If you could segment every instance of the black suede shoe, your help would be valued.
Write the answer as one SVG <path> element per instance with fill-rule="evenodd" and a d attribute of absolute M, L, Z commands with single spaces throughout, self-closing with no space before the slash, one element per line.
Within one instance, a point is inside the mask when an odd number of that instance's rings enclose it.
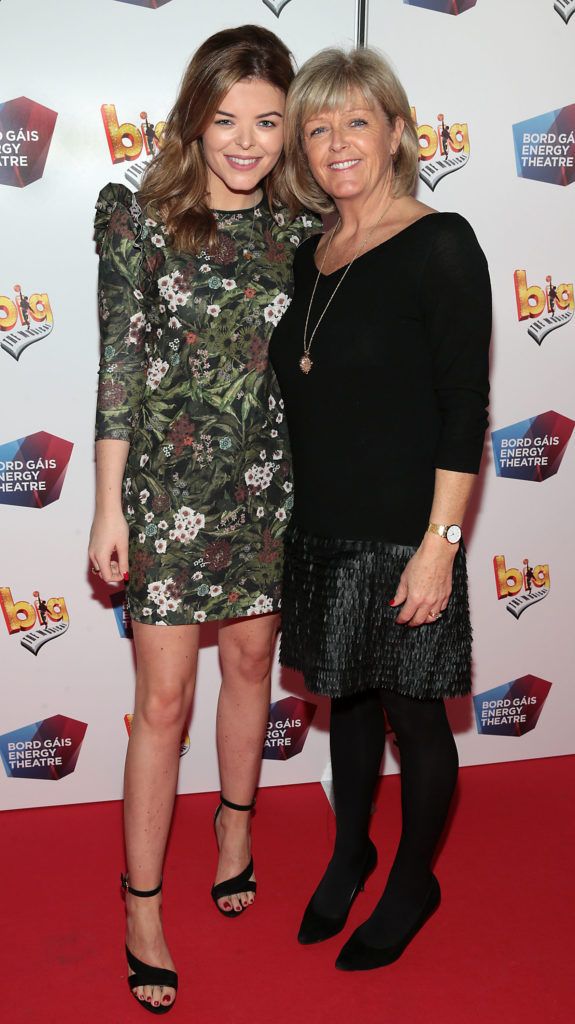
<path fill-rule="evenodd" d="M 320 914 L 315 910 L 313 905 L 315 894 L 311 899 L 304 913 L 298 936 L 299 943 L 304 945 L 318 943 L 336 935 L 344 928 L 352 905 L 359 892 L 364 890 L 366 880 L 375 868 L 377 863 L 377 851 L 373 843 L 369 839 L 367 853 L 359 880 L 352 892 L 344 913 L 336 917 L 330 917 Z"/>
<path fill-rule="evenodd" d="M 370 970 L 391 964 L 399 958 L 411 941 L 427 920 L 439 906 L 441 898 L 439 883 L 433 875 L 423 907 L 410 928 L 399 941 L 386 947 L 380 948 L 370 945 L 363 940 L 360 934 L 362 925 L 353 933 L 340 952 L 335 965 L 338 969 L 348 971 Z"/>

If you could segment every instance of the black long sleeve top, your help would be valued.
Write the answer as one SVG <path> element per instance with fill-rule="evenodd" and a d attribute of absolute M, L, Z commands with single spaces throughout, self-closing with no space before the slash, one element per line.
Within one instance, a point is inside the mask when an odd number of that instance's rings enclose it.
<path fill-rule="evenodd" d="M 276 328 L 271 341 L 270 356 L 284 399 L 294 467 L 294 521 L 315 535 L 356 539 L 377 539 L 419 545 L 429 520 L 437 468 L 466 473 L 478 473 L 487 421 L 489 343 L 491 331 L 491 292 L 486 260 L 469 223 L 457 213 L 435 213 L 422 218 L 356 259 L 328 308 L 311 347 L 312 370 L 306 376 L 299 367 L 305 322 L 317 269 L 314 261 L 319 235 L 301 244 L 294 263 L 295 291 L 293 302 Z M 309 338 L 344 270 L 320 277 L 309 321 Z"/>

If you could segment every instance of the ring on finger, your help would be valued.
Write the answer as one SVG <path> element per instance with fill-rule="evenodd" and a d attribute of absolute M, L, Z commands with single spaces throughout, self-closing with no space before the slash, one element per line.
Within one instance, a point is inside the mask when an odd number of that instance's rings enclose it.
<path fill-rule="evenodd" d="M 92 566 L 91 571 L 94 574 L 99 575 L 100 570 Z"/>
<path fill-rule="evenodd" d="M 428 614 L 429 617 L 433 619 L 439 618 L 443 615 L 441 611 L 437 612 L 431 612 L 431 610 Z"/>

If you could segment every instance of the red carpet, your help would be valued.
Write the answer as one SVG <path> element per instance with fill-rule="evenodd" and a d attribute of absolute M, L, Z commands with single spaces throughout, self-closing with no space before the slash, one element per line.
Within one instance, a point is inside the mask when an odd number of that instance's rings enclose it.
<path fill-rule="evenodd" d="M 449 838 L 436 866 L 443 890 L 443 905 L 397 964 L 367 974 L 342 974 L 332 966 L 343 939 L 369 912 L 384 881 L 400 828 L 398 777 L 383 780 L 372 832 L 380 853 L 380 867 L 355 905 L 344 934 L 312 949 L 299 947 L 295 940 L 301 912 L 326 860 L 334 821 L 320 785 L 262 790 L 254 823 L 256 864 L 260 886 L 257 906 L 241 919 L 229 921 L 217 914 L 209 897 L 216 852 L 210 824 L 215 795 L 183 797 L 179 800 L 165 884 L 167 930 L 182 979 L 178 1005 L 164 1020 L 194 1024 L 418 1024 L 569 1024 L 575 1019 L 574 971 L 574 825 L 575 756 L 461 770 L 458 801 Z M 143 1024 L 154 1019 L 131 1001 L 125 982 L 119 873 L 122 866 L 119 803 L 7 813 L 2 816 L 3 1020 L 12 1024 Z"/>

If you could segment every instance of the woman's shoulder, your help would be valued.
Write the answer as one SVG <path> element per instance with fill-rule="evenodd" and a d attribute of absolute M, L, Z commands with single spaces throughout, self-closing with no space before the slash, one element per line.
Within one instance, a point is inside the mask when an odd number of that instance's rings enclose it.
<path fill-rule="evenodd" d="M 470 222 L 460 213 L 453 211 L 434 211 L 433 213 L 427 214 L 421 218 L 422 225 L 435 244 L 454 245 L 468 244 L 473 242 L 477 244 L 476 234 Z"/>
<path fill-rule="evenodd" d="M 292 214 L 287 207 L 275 208 L 270 214 L 278 228 L 289 235 L 292 244 L 297 246 L 307 238 L 321 233 L 323 229 L 321 218 L 309 210 L 301 210 L 296 214 Z"/>
<path fill-rule="evenodd" d="M 117 233 L 124 237 L 138 237 L 140 233 L 142 224 L 142 211 L 135 194 L 126 186 L 120 183 L 110 182 L 100 190 L 96 203 L 96 210 L 94 222 L 94 237 L 99 248 L 110 230 Z"/>

